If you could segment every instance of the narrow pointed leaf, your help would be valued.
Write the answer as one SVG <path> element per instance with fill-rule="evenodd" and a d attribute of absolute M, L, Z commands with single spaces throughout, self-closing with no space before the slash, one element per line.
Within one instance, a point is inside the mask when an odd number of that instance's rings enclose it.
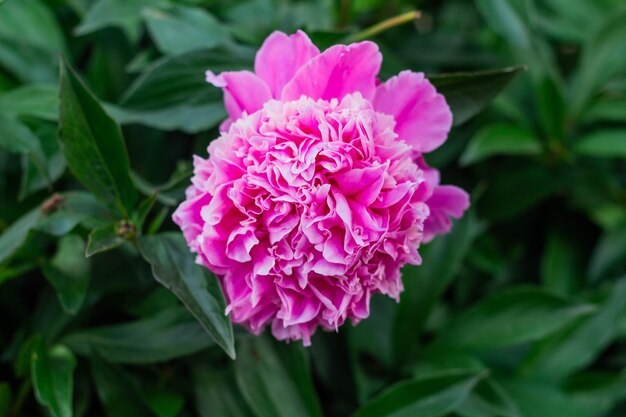
<path fill-rule="evenodd" d="M 90 92 L 67 62 L 63 62 L 61 69 L 61 76 L 59 98 L 59 140 L 70 170 L 84 185 L 105 203 L 114 208 L 123 216 L 128 216 L 135 204 L 136 193 L 129 174 L 130 169 L 129 162 L 120 128 L 113 119 L 109 117 L 93 94 Z"/>
<path fill-rule="evenodd" d="M 257 417 L 321 417 L 321 411 L 311 378 L 305 352 L 301 346 L 295 344 L 285 345 L 271 340 L 267 337 L 256 337 L 242 341 L 238 360 L 234 363 L 237 383 L 246 401 Z"/>
<path fill-rule="evenodd" d="M 137 364 L 146 364 L 166 361 L 200 351 L 212 345 L 213 341 L 207 337 L 199 323 L 183 308 L 178 306 L 174 309 L 170 309 L 148 318 L 128 323 L 82 330 L 66 337 L 63 341 L 78 354 L 92 357 L 98 356 L 112 363 Z"/>
<path fill-rule="evenodd" d="M 446 416 L 465 400 L 472 390 L 484 375 L 460 372 L 449 374 L 437 375 L 399 383 L 391 387 L 377 397 L 367 403 L 356 412 L 352 417 L 441 417 Z"/>
<path fill-rule="evenodd" d="M 557 379 L 571 374 L 583 368 L 593 361 L 612 341 L 618 331 L 618 321 L 624 309 L 626 298 L 626 279 L 622 279 L 612 289 L 605 301 L 598 309 L 596 313 L 579 321 L 566 329 L 541 343 L 530 354 L 523 368 L 524 373 L 538 375 L 544 378 L 552 378 Z"/>
<path fill-rule="evenodd" d="M 501 124 L 492 124 L 478 131 L 470 141 L 460 160 L 463 165 L 470 165 L 492 156 L 497 155 L 512 155 L 510 156 L 522 155 L 526 156 L 539 154 L 542 148 L 540 142 L 532 133 L 513 125 Z"/>
<path fill-rule="evenodd" d="M 234 340 L 232 328 L 230 321 L 225 315 L 225 303 L 218 280 L 208 273 L 207 269 L 196 265 L 182 235 L 175 233 L 166 233 L 158 235 L 142 237 L 139 241 L 139 247 L 144 258 L 151 264 L 153 274 L 156 280 L 170 290 L 179 298 L 213 338 L 218 345 L 222 347 L 231 358 L 235 358 Z"/>
<path fill-rule="evenodd" d="M 462 346 L 476 348 L 486 348 L 511 345 L 534 341 L 548 336 L 560 330 L 584 316 L 593 313 L 595 309 L 592 305 L 573 302 L 537 288 L 529 287 L 521 287 L 499 292 L 487 297 L 455 318 L 451 324 L 444 330 L 441 336 L 441 342 L 455 346 Z"/>
<path fill-rule="evenodd" d="M 431 75 L 429 79 L 440 93 L 444 95 L 453 113 L 453 122 L 455 126 L 462 124 L 483 110 L 508 84 L 518 73 L 525 70 L 524 65 L 493 70 Z"/>

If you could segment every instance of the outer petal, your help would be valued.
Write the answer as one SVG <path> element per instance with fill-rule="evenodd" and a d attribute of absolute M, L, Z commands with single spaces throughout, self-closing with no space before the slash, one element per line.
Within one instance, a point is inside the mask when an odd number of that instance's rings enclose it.
<path fill-rule="evenodd" d="M 293 78 L 283 89 L 281 99 L 285 101 L 297 99 L 304 95 L 314 99 L 324 99 L 329 100 L 333 98 L 342 99 L 347 93 L 360 92 L 367 99 L 371 99 L 374 95 L 376 83 L 376 77 L 380 69 L 382 57 L 376 44 L 367 41 L 348 45 L 335 45 L 310 60 L 296 72 Z"/>
<path fill-rule="evenodd" d="M 272 98 L 268 87 L 263 80 L 250 71 L 224 72 L 216 76 L 212 71 L 206 71 L 206 80 L 213 85 L 223 89 L 225 106 L 229 114 L 231 120 L 235 120 L 239 118 L 244 111 L 250 114 L 262 108 L 264 103 Z"/>
<path fill-rule="evenodd" d="M 452 223 L 449 217 L 460 218 L 469 206 L 469 195 L 463 190 L 454 186 L 436 186 L 427 202 L 431 212 L 424 224 L 424 241 L 428 242 L 436 235 L 446 233 L 451 229 Z"/>
<path fill-rule="evenodd" d="M 403 71 L 398 75 L 393 77 L 377 87 L 374 102 L 374 107 L 377 111 L 394 116 L 396 123 L 395 132 L 418 152 L 430 152 L 444 143 L 452 124 L 452 114 L 443 96 L 439 94 L 429 81 L 425 79 L 423 73 L 416 73 L 409 71 Z"/>
<path fill-rule="evenodd" d="M 284 33 L 279 31 L 275 31 L 266 39 L 256 55 L 255 64 L 255 72 L 269 87 L 274 98 L 279 98 L 283 88 L 293 77 L 297 70 L 312 58 L 320 54 L 318 49 L 304 32 L 298 31 L 294 34 L 289 36 Z"/>

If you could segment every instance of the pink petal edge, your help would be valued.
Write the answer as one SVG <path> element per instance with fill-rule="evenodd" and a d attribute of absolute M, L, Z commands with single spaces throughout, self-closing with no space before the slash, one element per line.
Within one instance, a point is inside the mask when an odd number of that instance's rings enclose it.
<path fill-rule="evenodd" d="M 250 114 L 262 108 L 264 103 L 272 98 L 268 87 L 263 80 L 253 73 L 249 71 L 224 72 L 217 75 L 209 70 L 206 73 L 206 81 L 216 87 L 224 89 L 224 103 L 231 120 L 235 120 L 239 118 L 243 112 Z"/>
<path fill-rule="evenodd" d="M 269 87 L 274 98 L 279 98 L 283 88 L 293 77 L 296 72 L 311 59 L 320 54 L 319 49 L 314 45 L 306 34 L 302 31 L 298 30 L 295 34 L 289 35 L 279 31 L 275 31 L 266 39 L 256 55 L 255 62 L 255 72 Z"/>
<path fill-rule="evenodd" d="M 346 45 L 334 45 L 310 60 L 296 72 L 292 80 L 287 83 L 283 89 L 281 96 L 282 101 L 297 100 L 303 95 L 315 99 L 342 99 L 346 94 L 360 92 L 364 98 L 371 99 L 374 95 L 376 87 L 376 77 L 380 69 L 382 61 L 382 56 L 377 45 L 368 41 Z"/>
<path fill-rule="evenodd" d="M 452 126 L 452 114 L 443 96 L 437 92 L 434 86 L 425 78 L 423 73 L 417 73 L 410 71 L 403 71 L 377 87 L 373 103 L 376 110 L 393 116 L 396 121 L 395 130 L 399 137 L 407 142 L 417 152 L 423 153 L 432 151 L 444 143 Z"/>

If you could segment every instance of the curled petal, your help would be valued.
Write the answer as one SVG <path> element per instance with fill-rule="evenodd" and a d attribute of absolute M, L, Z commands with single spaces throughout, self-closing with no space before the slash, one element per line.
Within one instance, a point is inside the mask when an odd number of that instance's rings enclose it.
<path fill-rule="evenodd" d="M 395 132 L 417 152 L 423 153 L 432 151 L 444 143 L 452 125 L 452 114 L 443 96 L 439 94 L 429 81 L 424 78 L 424 74 L 408 71 L 404 71 L 377 87 L 374 102 L 374 107 L 377 111 L 394 116 L 396 123 Z"/>
<path fill-rule="evenodd" d="M 450 217 L 456 218 L 460 218 L 469 206 L 469 195 L 463 190 L 455 186 L 443 185 L 445 186 L 436 186 L 427 202 L 430 209 L 430 215 L 424 223 L 424 241 L 428 242 L 437 235 L 446 233 L 450 231 L 452 224 Z"/>
<path fill-rule="evenodd" d="M 269 86 L 271 93 L 274 98 L 279 98 L 283 88 L 293 77 L 297 70 L 312 58 L 320 54 L 318 49 L 304 32 L 298 31 L 291 36 L 279 31 L 275 31 L 266 39 L 256 55 L 255 64 L 255 73 Z"/>
<path fill-rule="evenodd" d="M 345 195 L 351 196 L 363 204 L 370 205 L 376 200 L 383 186 L 387 165 L 380 165 L 378 166 L 359 169 L 355 169 L 336 175 L 334 178 Z"/>
<path fill-rule="evenodd" d="M 376 77 L 380 69 L 382 57 L 376 44 L 367 41 L 348 45 L 335 45 L 310 60 L 296 72 L 292 80 L 285 85 L 280 98 L 285 101 L 299 99 L 302 95 L 315 99 L 342 99 L 346 94 L 360 92 L 364 98 L 369 99 L 373 97 L 376 87 Z"/>
<path fill-rule="evenodd" d="M 206 81 L 215 86 L 224 90 L 224 100 L 225 106 L 231 120 L 237 120 L 245 112 L 249 114 L 253 113 L 262 108 L 264 103 L 272 98 L 268 87 L 263 80 L 253 73 L 249 71 L 226 72 L 216 75 L 211 71 L 206 71 Z"/>

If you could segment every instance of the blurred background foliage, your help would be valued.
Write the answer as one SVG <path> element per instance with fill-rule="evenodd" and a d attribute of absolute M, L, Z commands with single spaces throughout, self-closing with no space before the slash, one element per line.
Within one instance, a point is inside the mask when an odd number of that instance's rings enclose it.
<path fill-rule="evenodd" d="M 626 12 L 622 0 L 107 0 L 9 0 L 0 5 L 0 416 L 312 417 L 323 416 L 386 417 L 616 417 L 626 415 Z M 225 114 L 220 93 L 203 82 L 203 71 L 250 68 L 255 51 L 271 30 L 293 31 L 303 27 L 321 48 L 335 43 L 372 37 L 384 51 L 383 79 L 405 68 L 426 72 L 450 101 L 456 124 L 446 144 L 426 159 L 442 170 L 446 182 L 460 185 L 472 193 L 473 208 L 450 233 L 423 247 L 424 266 L 405 268 L 401 303 L 375 296 L 370 319 L 355 327 L 345 326 L 337 333 L 316 333 L 311 349 L 251 336 L 235 328 L 222 315 L 224 301 L 214 278 L 196 265 L 169 218 L 188 181 L 193 153 L 203 154 Z M 421 10 L 420 19 L 380 32 L 366 28 L 412 10 Z"/>

